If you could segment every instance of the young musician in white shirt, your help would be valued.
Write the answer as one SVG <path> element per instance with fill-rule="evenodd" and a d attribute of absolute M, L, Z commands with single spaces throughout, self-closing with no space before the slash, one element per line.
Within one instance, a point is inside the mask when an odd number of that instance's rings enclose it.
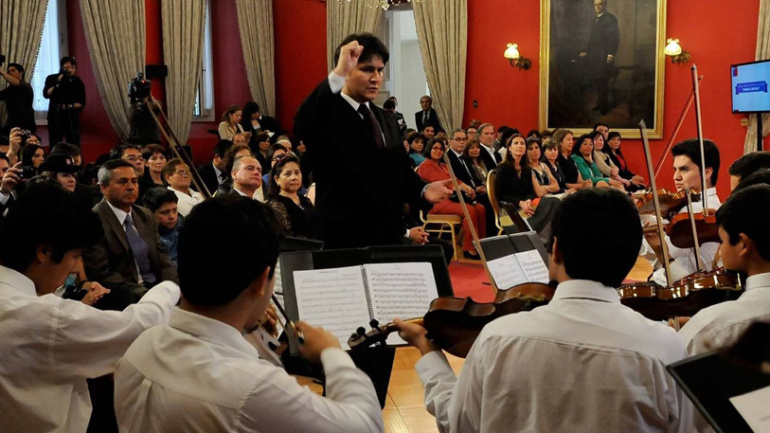
<path fill-rule="evenodd" d="M 484 328 L 471 349 L 459 377 L 455 376 L 442 352 L 428 339 L 424 328 L 396 320 L 402 338 L 419 349 L 423 356 L 415 366 L 425 387 L 425 400 L 428 411 L 434 415 L 441 432 L 624 432 L 691 432 L 693 407 L 665 370 L 666 365 L 685 358 L 687 353 L 674 331 L 663 324 L 651 321 L 621 304 L 616 290 L 633 266 L 641 243 L 642 231 L 637 208 L 619 191 L 591 188 L 566 196 L 553 218 L 552 250 L 549 266 L 550 278 L 560 282 L 553 299 L 547 306 L 498 318 Z M 594 251 L 613 251 L 599 262 L 586 249 Z"/>

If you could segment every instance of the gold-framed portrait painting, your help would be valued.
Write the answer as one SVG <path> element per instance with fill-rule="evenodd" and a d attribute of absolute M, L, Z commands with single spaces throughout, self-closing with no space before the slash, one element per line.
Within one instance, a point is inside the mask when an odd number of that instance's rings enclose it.
<path fill-rule="evenodd" d="M 628 138 L 639 138 L 638 124 L 643 118 L 648 126 L 647 133 L 650 138 L 661 138 L 663 129 L 663 99 L 665 64 L 664 46 L 665 38 L 666 0 L 541 0 L 541 59 L 539 121 L 541 129 L 566 128 L 578 133 L 590 130 L 597 123 L 605 123 Z"/>

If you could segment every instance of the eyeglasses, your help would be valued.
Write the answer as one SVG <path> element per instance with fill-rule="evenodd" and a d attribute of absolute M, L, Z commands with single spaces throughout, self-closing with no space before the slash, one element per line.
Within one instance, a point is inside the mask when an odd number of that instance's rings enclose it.
<path fill-rule="evenodd" d="M 125 159 L 130 162 L 135 162 L 139 161 L 143 162 L 144 160 L 145 159 L 141 156 L 127 156 Z"/>
<path fill-rule="evenodd" d="M 280 155 L 278 156 L 274 156 L 271 160 L 277 162 L 280 161 L 286 157 L 286 155 Z"/>
<path fill-rule="evenodd" d="M 467 141 L 467 137 L 463 137 L 459 138 L 452 138 L 452 140 L 457 141 Z"/>
<path fill-rule="evenodd" d="M 187 176 L 191 173 L 190 172 L 185 170 L 180 170 L 182 171 L 175 171 L 174 173 L 181 176 Z"/>

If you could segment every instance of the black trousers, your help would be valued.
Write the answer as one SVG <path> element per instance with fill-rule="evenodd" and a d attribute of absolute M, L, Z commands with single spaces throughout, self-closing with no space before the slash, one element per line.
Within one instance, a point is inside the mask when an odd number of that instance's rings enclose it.
<path fill-rule="evenodd" d="M 66 109 L 64 110 L 57 110 L 49 112 L 48 119 L 49 143 L 51 147 L 62 141 L 72 144 L 80 145 L 80 130 L 79 115 L 80 111 L 76 109 Z"/>

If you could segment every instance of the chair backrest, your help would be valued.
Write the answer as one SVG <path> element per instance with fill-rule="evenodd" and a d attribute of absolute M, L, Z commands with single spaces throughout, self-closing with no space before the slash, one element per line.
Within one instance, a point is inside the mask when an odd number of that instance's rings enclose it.
<path fill-rule="evenodd" d="M 486 182 L 487 194 L 492 208 L 494 212 L 495 221 L 499 227 L 500 223 L 499 222 L 500 208 L 495 188 L 496 170 L 497 169 L 493 169 L 488 172 Z"/>

